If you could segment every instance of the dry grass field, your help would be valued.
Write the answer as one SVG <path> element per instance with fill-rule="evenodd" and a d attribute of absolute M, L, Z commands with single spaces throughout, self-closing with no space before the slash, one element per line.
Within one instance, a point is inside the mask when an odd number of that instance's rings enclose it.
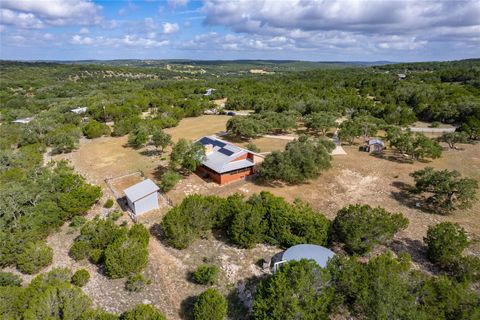
<path fill-rule="evenodd" d="M 467 230 L 472 238 L 480 238 L 480 200 L 471 209 L 458 211 L 449 216 L 445 216 L 424 212 L 415 206 L 415 201 L 401 193 L 403 184 L 413 184 L 409 172 L 428 166 L 440 169 L 457 169 L 464 175 L 480 180 L 480 145 L 460 145 L 463 150 L 444 152 L 442 158 L 426 163 L 421 162 L 407 163 L 388 160 L 389 150 L 384 159 L 358 151 L 358 146 L 344 146 L 347 155 L 334 157 L 331 169 L 322 173 L 318 179 L 301 185 L 260 185 L 250 181 L 239 181 L 223 187 L 203 180 L 194 174 L 183 179 L 168 195 L 176 205 L 188 194 L 214 194 L 225 196 L 237 192 L 249 195 L 264 190 L 269 191 L 290 201 L 299 198 L 309 203 L 332 220 L 340 208 L 349 204 L 362 203 L 383 207 L 391 211 L 403 213 L 410 221 L 409 227 L 397 236 L 391 247 L 395 252 L 406 251 L 413 255 L 414 267 L 429 271 L 431 267 L 425 259 L 422 239 L 429 225 L 444 221 L 457 222 Z M 153 282 L 142 293 L 130 293 L 124 289 L 124 279 L 108 280 L 97 267 L 87 261 L 77 262 L 68 257 L 68 248 L 79 231 L 64 225 L 61 231 L 49 237 L 48 242 L 54 249 L 54 262 L 50 268 L 57 266 L 67 266 L 73 269 L 87 268 L 93 277 L 84 289 L 97 306 L 119 313 L 141 302 L 151 303 L 163 311 L 169 319 L 183 319 L 185 306 L 191 304 L 192 298 L 206 288 L 189 281 L 189 274 L 206 261 L 220 266 L 222 280 L 219 289 L 226 294 L 237 287 L 244 288 L 246 278 L 264 273 L 255 263 L 278 252 L 279 248 L 260 245 L 251 250 L 244 250 L 233 247 L 213 235 L 206 239 L 200 239 L 187 249 L 181 251 L 170 248 L 152 236 L 149 247 L 150 257 L 148 266 L 144 272 Z M 81 141 L 80 148 L 71 154 L 55 156 L 54 159 L 69 159 L 77 171 L 85 175 L 89 181 L 99 184 L 104 190 L 104 199 L 87 215 L 90 219 L 96 214 L 106 214 L 107 209 L 102 208 L 105 198 L 112 197 L 103 179 L 141 170 L 146 176 L 156 180 L 158 167 L 167 163 L 159 155 L 149 155 L 148 148 L 137 150 L 125 146 L 127 138 L 102 137 L 98 139 Z M 183 138 L 192 139 L 224 130 L 228 117 L 218 116 L 201 116 L 203 117 L 183 119 L 178 127 L 166 130 L 176 139 Z M 288 140 L 261 138 L 253 141 L 264 152 L 283 148 Z M 169 207 L 165 207 L 143 223 L 152 230 L 152 235 L 158 233 L 156 226 Z M 118 182 L 119 189 L 137 181 L 133 178 Z M 471 247 L 473 253 L 480 254 L 479 244 Z M 125 214 L 122 220 L 131 221 Z"/>
<path fill-rule="evenodd" d="M 221 115 L 203 115 L 203 116 L 191 118 L 186 118 L 181 121 L 178 126 L 171 128 L 165 129 L 165 132 L 171 135 L 174 142 L 178 141 L 181 137 L 189 140 L 195 140 L 203 136 L 208 135 L 212 135 L 221 132 L 225 131 L 227 120 L 232 117 Z"/>

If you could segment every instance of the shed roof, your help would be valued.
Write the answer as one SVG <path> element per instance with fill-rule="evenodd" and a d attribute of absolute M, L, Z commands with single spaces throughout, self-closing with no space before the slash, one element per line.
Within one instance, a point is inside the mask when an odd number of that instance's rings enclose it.
<path fill-rule="evenodd" d="M 288 261 L 294 260 L 297 261 L 304 259 L 310 259 L 315 260 L 320 267 L 326 267 L 328 260 L 335 256 L 334 252 L 324 247 L 318 245 L 308 244 L 299 244 L 291 247 L 284 252 L 281 259 Z"/>
<path fill-rule="evenodd" d="M 158 191 L 159 187 L 151 180 L 147 179 L 143 181 L 128 188 L 124 190 L 124 192 L 127 198 L 132 202 L 134 202 L 146 196 Z"/>
<path fill-rule="evenodd" d="M 206 155 L 205 160 L 201 163 L 205 166 L 219 173 L 223 173 L 231 171 L 254 166 L 254 162 L 248 159 L 236 160 L 235 159 L 252 152 L 212 136 L 205 136 L 197 141 L 204 146 L 210 145 L 213 147 L 210 152 Z"/>

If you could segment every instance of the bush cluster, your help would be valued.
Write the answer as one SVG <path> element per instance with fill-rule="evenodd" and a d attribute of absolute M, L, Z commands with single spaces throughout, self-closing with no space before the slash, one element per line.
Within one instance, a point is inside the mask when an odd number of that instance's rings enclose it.
<path fill-rule="evenodd" d="M 223 320 L 227 317 L 228 306 L 227 302 L 224 296 L 219 292 L 215 289 L 211 288 L 205 291 L 199 295 L 193 307 L 193 320 Z"/>
<path fill-rule="evenodd" d="M 80 269 L 74 273 L 71 279 L 71 282 L 75 285 L 79 287 L 81 287 L 85 286 L 88 282 L 90 278 L 90 275 L 88 271 L 84 269 Z"/>
<path fill-rule="evenodd" d="M 250 197 L 247 201 L 239 195 L 234 195 L 227 198 L 222 198 L 214 196 L 207 196 L 193 195 L 184 199 L 181 204 L 174 207 L 165 216 L 161 224 L 168 244 L 176 248 L 181 249 L 188 247 L 198 237 L 205 235 L 213 229 L 225 230 L 231 242 L 241 247 L 250 248 L 259 243 L 266 243 L 288 247 L 292 245 L 303 243 L 312 243 L 326 246 L 330 239 L 330 221 L 323 215 L 315 211 L 305 203 L 298 201 L 292 204 L 267 192 L 263 192 Z"/>
<path fill-rule="evenodd" d="M 212 285 L 216 282 L 218 277 L 219 269 L 217 266 L 201 265 L 196 270 L 193 274 L 193 279 L 196 283 L 204 285 L 208 285 L 206 284 Z"/>
<path fill-rule="evenodd" d="M 112 219 L 102 219 L 97 216 L 94 220 L 87 222 L 82 228 L 79 236 L 75 240 L 70 250 L 69 254 L 76 260 L 81 260 L 88 257 L 93 262 L 97 264 L 103 264 L 106 275 L 112 278 L 122 278 L 132 273 L 137 272 L 144 268 L 148 261 L 148 252 L 147 248 L 149 240 L 149 235 L 148 231 L 143 225 L 137 224 L 133 226 L 129 230 L 125 227 L 117 226 Z"/>
<path fill-rule="evenodd" d="M 364 253 L 370 251 L 375 244 L 384 244 L 392 238 L 399 231 L 406 228 L 408 224 L 408 220 L 400 213 L 393 214 L 380 207 L 373 208 L 368 205 L 351 205 L 340 210 L 333 222 L 333 228 L 336 239 L 344 243 L 347 250 L 352 253 Z"/>
<path fill-rule="evenodd" d="M 331 164 L 331 158 L 330 153 L 335 147 L 334 143 L 326 139 L 310 140 L 306 136 L 302 136 L 298 139 L 288 143 L 284 151 L 274 151 L 265 158 L 258 170 L 258 174 L 261 180 L 268 182 L 277 180 L 289 183 L 299 183 L 317 177 L 321 171 L 330 168 Z"/>
<path fill-rule="evenodd" d="M 143 275 L 139 273 L 136 273 L 129 276 L 125 284 L 126 291 L 127 290 L 133 292 L 138 292 L 142 291 L 145 287 L 147 285 L 151 283 L 151 281 L 143 276 Z"/>

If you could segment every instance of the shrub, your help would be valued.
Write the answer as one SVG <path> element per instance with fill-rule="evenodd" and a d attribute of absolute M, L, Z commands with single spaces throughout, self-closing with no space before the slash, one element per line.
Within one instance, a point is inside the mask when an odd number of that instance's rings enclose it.
<path fill-rule="evenodd" d="M 125 284 L 126 291 L 127 290 L 133 292 L 139 292 L 143 290 L 145 286 L 151 283 L 149 279 L 147 279 L 142 275 L 140 273 L 136 273 L 129 276 Z"/>
<path fill-rule="evenodd" d="M 124 236 L 117 239 L 107 247 L 104 253 L 105 261 L 105 271 L 108 276 L 112 278 L 121 278 L 126 276 L 131 273 L 138 272 L 146 266 L 148 262 L 148 252 L 147 247 L 144 242 L 140 239 Z"/>
<path fill-rule="evenodd" d="M 0 271 L 0 287 L 7 286 L 14 286 L 18 287 L 21 286 L 22 281 L 21 277 L 12 273 L 8 272 Z"/>
<path fill-rule="evenodd" d="M 44 242 L 40 241 L 35 243 L 30 243 L 26 245 L 24 250 L 18 257 L 17 261 L 17 265 L 18 269 L 24 273 L 31 274 L 36 273 L 51 263 L 53 258 L 53 249 Z"/>
<path fill-rule="evenodd" d="M 193 278 L 196 283 L 204 285 L 210 284 L 209 285 L 216 283 L 218 276 L 219 270 L 218 266 L 214 266 L 202 265 L 203 266 L 199 266 L 193 274 Z"/>
<path fill-rule="evenodd" d="M 224 320 L 227 314 L 228 309 L 228 305 L 226 300 L 224 296 L 216 290 L 211 288 L 200 294 L 195 303 L 193 309 L 193 318 L 196 320 Z"/>
<path fill-rule="evenodd" d="M 89 253 L 89 258 L 92 263 L 97 264 L 102 263 L 104 259 L 104 252 L 102 249 L 98 249 L 98 248 L 96 249 L 92 249 Z"/>
<path fill-rule="evenodd" d="M 71 227 L 76 228 L 83 226 L 87 221 L 87 219 L 85 217 L 81 216 L 74 216 L 71 221 L 70 224 Z"/>
<path fill-rule="evenodd" d="M 104 208 L 112 208 L 114 204 L 114 200 L 110 198 L 108 199 L 107 200 L 104 205 Z"/>
<path fill-rule="evenodd" d="M 125 312 L 122 316 L 122 320 L 166 320 L 165 316 L 160 313 L 160 311 L 153 307 L 149 305 L 144 304 L 140 304 L 130 311 Z"/>
<path fill-rule="evenodd" d="M 455 278 L 457 281 L 470 283 L 471 282 L 480 282 L 480 257 L 474 256 L 463 256 L 461 257 L 454 258 L 447 261 L 445 267 L 451 277 Z"/>
<path fill-rule="evenodd" d="M 247 149 L 253 152 L 254 152 L 258 153 L 262 151 L 254 144 L 255 143 L 250 142 L 244 147 Z"/>
<path fill-rule="evenodd" d="M 253 318 L 261 320 L 300 319 L 328 319 L 333 307 L 335 289 L 329 285 L 331 278 L 327 269 L 320 268 L 313 260 L 303 260 L 299 261 L 293 261 L 285 264 L 272 276 L 260 282 L 256 289 L 253 306 Z"/>
<path fill-rule="evenodd" d="M 74 260 L 79 261 L 84 259 L 88 257 L 91 250 L 91 248 L 87 242 L 85 241 L 74 241 L 74 242 L 70 248 L 69 252 L 69 256 L 73 258 Z"/>
<path fill-rule="evenodd" d="M 181 175 L 178 173 L 172 170 L 168 170 L 162 175 L 160 184 L 160 188 L 165 192 L 167 192 L 174 188 L 177 183 L 181 180 Z"/>
<path fill-rule="evenodd" d="M 123 213 L 120 211 L 113 211 L 108 214 L 108 218 L 114 221 L 116 221 L 123 216 Z"/>
<path fill-rule="evenodd" d="M 79 287 L 82 287 L 87 284 L 90 278 L 90 275 L 88 271 L 84 269 L 80 269 L 74 273 L 71 279 L 71 282 L 75 285 Z"/>
<path fill-rule="evenodd" d="M 392 239 L 397 232 L 407 227 L 409 221 L 400 213 L 393 214 L 382 208 L 373 208 L 368 205 L 351 205 L 340 210 L 337 215 L 333 223 L 333 227 L 336 239 L 344 243 L 347 250 L 352 253 L 365 253 L 371 250 L 374 245 L 379 244 L 383 244 Z"/>
<path fill-rule="evenodd" d="M 447 222 L 443 222 L 434 226 L 430 226 L 427 231 L 427 234 L 424 240 L 427 245 L 427 254 L 429 259 L 433 262 L 443 264 L 453 259 L 460 257 L 464 249 L 468 246 L 469 242 L 465 230 L 457 224 Z"/>
<path fill-rule="evenodd" d="M 98 122 L 94 120 L 90 120 L 82 129 L 84 135 L 89 139 L 97 138 L 103 136 L 101 135 L 106 135 L 110 134 L 110 128 L 105 124 Z"/>

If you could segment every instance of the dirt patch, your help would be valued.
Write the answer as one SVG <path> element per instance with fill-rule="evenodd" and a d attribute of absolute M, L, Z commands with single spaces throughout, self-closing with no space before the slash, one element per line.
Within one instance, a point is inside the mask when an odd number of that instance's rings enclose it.
<path fill-rule="evenodd" d="M 190 140 L 196 140 L 206 135 L 213 135 L 226 130 L 226 123 L 230 117 L 223 115 L 203 115 L 203 116 L 192 118 L 186 118 L 181 121 L 178 126 L 171 128 L 165 129 L 164 131 L 172 136 L 172 140 L 175 142 L 182 138 Z"/>

